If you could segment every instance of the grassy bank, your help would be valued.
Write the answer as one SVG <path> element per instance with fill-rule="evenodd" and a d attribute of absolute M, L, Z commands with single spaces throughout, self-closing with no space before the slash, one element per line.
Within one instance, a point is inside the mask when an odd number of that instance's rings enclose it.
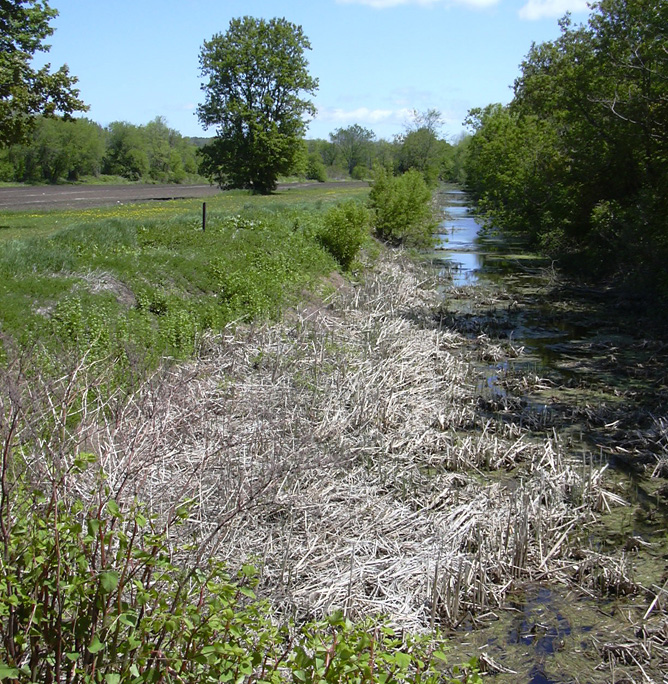
<path fill-rule="evenodd" d="M 571 672 L 597 683 L 646 673 L 657 681 L 668 663 L 664 550 L 600 544 L 598 535 L 630 508 L 606 466 L 542 424 L 543 413 L 520 398 L 546 382 L 534 373 L 508 376 L 498 408 L 490 410 L 489 363 L 504 367 L 524 352 L 511 339 L 457 330 L 445 317 L 439 281 L 399 251 L 382 250 L 350 279 L 331 275 L 335 264 L 313 236 L 330 195 L 272 198 L 241 198 L 248 206 L 213 213 L 213 229 L 204 236 L 182 216 L 143 226 L 120 218 L 89 225 L 104 250 L 93 251 L 82 224 L 54 234 L 75 266 L 51 268 L 51 273 L 74 278 L 55 307 L 37 315 L 58 326 L 57 306 L 88 286 L 76 259 L 97 264 L 115 243 L 128 246 L 113 258 L 118 267 L 88 266 L 90 274 L 109 273 L 114 290 L 85 293 L 113 298 L 118 311 L 147 316 L 154 331 L 171 312 L 141 304 L 141 283 L 169 274 L 159 287 L 188 301 L 187 313 L 218 292 L 191 285 L 204 276 L 188 260 L 232 259 L 235 244 L 251 257 L 215 277 L 236 273 L 247 288 L 262 282 L 258 262 L 279 254 L 294 259 L 309 253 L 317 266 L 304 280 L 280 276 L 281 300 L 195 337 L 197 352 L 179 364 L 158 364 L 152 374 L 133 373 L 131 337 L 118 347 L 127 356 L 97 355 L 94 336 L 80 350 L 76 336 L 50 334 L 71 351 L 72 367 L 56 376 L 43 371 L 44 351 L 37 345 L 0 369 L 0 550 L 3 562 L 0 575 L 0 678 L 142 684 L 146 682 L 404 682 L 480 681 L 475 659 L 504 684 L 530 678 L 537 662 L 551 680 Z M 521 659 L 505 660 L 503 638 L 521 643 Z M 112 379 L 126 357 L 133 391 Z M 466 672 L 457 675 L 444 660 L 472 663 Z M 475 633 L 496 626 L 493 636 L 477 644 Z M 642 552 L 648 569 L 640 576 L 635 569 Z M 35 252 L 52 237 L 35 238 Z M 545 643 L 556 653 L 548 662 Z"/>
<path fill-rule="evenodd" d="M 50 577 L 49 596 L 67 586 L 70 614 L 96 616 L 78 632 L 64 619 L 60 633 L 77 668 L 86 673 L 93 667 L 116 682 L 155 681 L 155 671 L 166 681 L 204 681 L 220 672 L 236 681 L 429 682 L 447 681 L 452 674 L 443 661 L 444 642 L 451 663 L 478 655 L 499 682 L 518 682 L 514 664 L 504 670 L 494 664 L 503 654 L 490 643 L 479 651 L 467 629 L 506 623 L 521 592 L 558 585 L 587 621 L 570 623 L 554 666 L 585 673 L 589 682 L 608 682 L 609 637 L 614 633 L 652 676 L 664 666 L 663 631 L 665 612 L 658 586 L 640 581 L 623 549 L 601 550 L 594 533 L 603 517 L 624 503 L 605 477 L 606 466 L 571 458 L 567 444 L 554 433 L 531 429 L 532 421 L 489 415 L 484 404 L 488 363 L 522 354 L 511 342 L 463 335 L 440 324 L 441 298 L 430 275 L 396 253 L 384 253 L 356 284 L 344 283 L 325 300 L 305 302 L 279 321 L 240 325 L 208 340 L 196 360 L 162 369 L 128 395 L 90 392 L 103 381 L 100 365 L 86 361 L 56 380 L 14 372 L 3 375 L 3 446 L 13 457 L 4 462 L 2 513 L 10 553 L 4 568 L 24 568 L 24 582 L 6 572 L 4 587 L 30 586 L 30 577 Z M 599 612 L 600 603 L 622 598 L 627 621 Z M 44 644 L 62 616 L 46 612 L 36 644 Z M 3 601 L 9 611 L 17 600 L 25 618 L 38 600 L 20 595 Z M 634 672 L 635 664 L 616 661 L 616 673 Z M 547 611 L 539 623 L 552 631 L 554 617 Z M 634 636 L 640 621 L 648 635 L 641 644 Z M 59 529 L 58 549 L 47 529 Z M 161 643 L 161 660 L 157 663 L 154 643 Z M 31 557 L 44 558 L 34 572 Z M 448 647 L 448 634 L 460 645 Z"/>
<path fill-rule="evenodd" d="M 362 199 L 364 192 L 292 192 L 264 199 L 231 193 L 210 204 L 206 233 L 201 230 L 198 201 L 73 212 L 5 215 L 12 237 L 4 240 L 0 266 L 2 285 L 2 331 L 6 358 L 0 375 L 0 554 L 0 679 L 122 683 L 219 681 L 448 682 L 440 639 L 400 633 L 378 615 L 367 621 L 351 606 L 332 606 L 309 619 L 290 620 L 282 591 L 269 590 L 256 553 L 243 551 L 233 563 L 220 542 L 257 506 L 265 508 L 286 476 L 340 461 L 317 447 L 322 438 L 297 413 L 321 414 L 324 396 L 320 382 L 339 364 L 328 356 L 343 350 L 341 339 L 307 323 L 313 315 L 319 320 L 346 281 L 333 274 L 340 265 L 323 246 L 322 227 L 341 228 L 340 218 L 357 213 L 326 213 L 330 205 L 343 199 Z M 191 427 L 206 440 L 218 412 L 222 426 L 234 417 L 211 406 L 203 383 L 211 380 L 238 408 L 241 424 L 224 428 L 231 453 L 211 431 L 211 447 L 194 446 L 205 459 L 188 474 L 193 454 L 188 442 Z M 254 387 L 247 369 L 264 373 L 273 364 L 277 389 L 289 390 L 279 408 L 269 396 L 233 397 Z M 273 329 L 290 349 L 283 359 L 261 341 Z M 162 412 L 178 397 L 196 401 L 180 419 Z M 294 413 L 294 435 L 282 435 L 264 419 L 272 413 L 290 431 L 290 420 L 283 410 Z M 191 496 L 192 475 L 203 477 L 200 501 Z M 167 446 L 174 459 L 167 465 L 162 449 L 176 434 L 182 445 Z M 218 356 L 223 348 L 242 354 L 229 364 Z M 210 495 L 219 500 L 216 520 L 208 520 Z M 165 356 L 192 360 L 179 366 L 159 362 Z M 293 304 L 287 328 L 276 321 Z M 284 384 L 290 372 L 297 395 Z M 473 669 L 461 677 L 478 681 Z M 195 383 L 183 385 L 182 371 Z M 209 374 L 214 365 L 223 376 Z M 313 367 L 311 353 L 321 356 Z"/>
<path fill-rule="evenodd" d="M 327 208 L 345 199 L 364 199 L 365 189 L 343 187 L 339 190 L 304 189 L 287 191 L 268 197 L 252 197 L 245 193 L 225 193 L 208 201 L 206 232 L 202 231 L 201 201 L 185 200 L 71 211 L 5 213 L 2 218 L 0 271 L 2 305 L 0 319 L 5 355 L 9 349 L 43 346 L 46 354 L 88 355 L 89 360 L 110 359 L 118 371 L 137 363 L 153 368 L 161 357 L 187 358 L 193 354 L 204 332 L 219 332 L 231 323 L 274 317 L 305 289 L 320 289 L 322 278 L 337 269 L 338 264 L 317 238 Z"/>

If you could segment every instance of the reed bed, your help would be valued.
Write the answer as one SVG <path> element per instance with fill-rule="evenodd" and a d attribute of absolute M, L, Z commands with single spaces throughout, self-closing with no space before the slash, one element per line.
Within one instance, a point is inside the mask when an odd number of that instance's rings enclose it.
<path fill-rule="evenodd" d="M 498 358 L 499 351 L 486 337 L 469 338 L 443 325 L 436 313 L 440 299 L 434 284 L 419 267 L 397 254 L 387 254 L 362 283 L 343 287 L 317 306 L 294 311 L 280 323 L 240 326 L 217 338 L 203 340 L 201 357 L 194 362 L 158 372 L 129 398 L 111 397 L 96 407 L 81 405 L 76 429 L 70 430 L 61 413 L 73 385 L 71 377 L 40 389 L 17 388 L 13 394 L 21 406 L 50 405 L 52 423 L 59 427 L 26 461 L 40 478 L 40 449 L 61 460 L 85 449 L 99 455 L 109 489 L 117 499 L 146 501 L 154 512 L 166 515 L 187 498 L 191 503 L 186 524 L 171 531 L 174 557 L 182 556 L 183 541 L 197 541 L 199 551 L 189 551 L 188 562 L 214 554 L 234 567 L 250 561 L 260 569 L 260 590 L 278 609 L 304 618 L 320 616 L 340 607 L 351 617 L 386 614 L 396 626 L 409 630 L 451 627 L 490 616 L 522 582 L 558 581 L 598 595 L 642 592 L 624 561 L 578 548 L 575 532 L 595 523 L 597 513 L 626 503 L 605 486 L 604 469 L 570 460 L 555 433 L 536 434 L 487 417 L 480 407 L 480 374 L 471 358 Z M 85 497 L 92 483 L 80 476 L 65 476 L 61 485 Z M 77 373 L 95 372 L 83 362 Z"/>
<path fill-rule="evenodd" d="M 568 461 L 554 435 L 539 440 L 522 430 L 511 433 L 480 413 L 477 371 L 467 357 L 467 345 L 484 357 L 497 358 L 500 351 L 485 337 L 469 340 L 437 323 L 434 317 L 439 295 L 422 270 L 401 257 L 389 255 L 361 285 L 343 287 L 320 306 L 294 312 L 279 324 L 241 327 L 207 343 L 199 361 L 158 374 L 130 399 L 79 424 L 80 447 L 99 453 L 110 489 L 120 496 L 147 501 L 153 510 L 166 514 L 185 498 L 193 501 L 186 527 L 173 533 L 176 556 L 184 538 L 198 540 L 201 555 L 214 553 L 234 566 L 250 561 L 262 568 L 261 590 L 286 610 L 316 616 L 341 607 L 351 616 L 386 613 L 398 625 L 410 629 L 459 624 L 467 616 L 480 616 L 499 606 L 518 581 L 550 577 L 551 581 L 572 581 L 572 568 L 566 562 L 571 531 L 594 522 L 596 509 L 621 503 L 604 487 L 603 478 Z M 83 491 L 87 485 L 79 479 L 74 485 Z"/>

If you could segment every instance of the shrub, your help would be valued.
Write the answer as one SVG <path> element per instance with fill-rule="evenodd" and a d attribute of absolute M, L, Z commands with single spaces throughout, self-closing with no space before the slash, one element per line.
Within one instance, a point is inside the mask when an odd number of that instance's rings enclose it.
<path fill-rule="evenodd" d="M 324 224 L 317 237 L 320 242 L 340 264 L 344 270 L 348 270 L 368 236 L 369 226 L 369 214 L 367 208 L 355 201 L 350 200 L 329 209 L 325 215 Z"/>
<path fill-rule="evenodd" d="M 233 579 L 220 561 L 203 558 L 188 568 L 176 564 L 167 530 L 189 517 L 189 505 L 181 505 L 162 523 L 136 503 L 124 511 L 100 479 L 99 490 L 90 502 L 61 498 L 57 484 L 47 496 L 22 484 L 15 485 L 9 496 L 7 471 L 2 476 L 4 494 L 1 499 L 0 630 L 0 677 L 20 684 L 37 681 L 79 684 L 200 684 L 208 682 L 314 682 L 358 684 L 371 681 L 442 683 L 445 654 L 435 648 L 429 637 L 398 635 L 383 621 L 353 623 L 338 612 L 325 619 L 297 627 L 292 620 L 280 627 L 273 618 L 269 603 L 255 598 L 256 570 L 244 565 Z M 80 453 L 73 463 L 80 475 L 96 458 L 93 454 Z M 182 556 L 198 558 L 195 548 L 181 547 Z"/>
<path fill-rule="evenodd" d="M 433 244 L 433 233 L 435 226 L 431 204 L 431 193 L 422 175 L 416 170 L 412 169 L 400 176 L 392 176 L 385 168 L 377 168 L 374 174 L 374 180 L 369 196 L 369 204 L 373 212 L 373 222 L 376 235 L 381 239 L 395 246 L 403 245 L 417 247 L 427 247 Z"/>
<path fill-rule="evenodd" d="M 368 167 L 362 164 L 357 164 L 353 169 L 351 173 L 351 178 L 354 180 L 365 180 L 370 176 L 370 172 Z"/>
<path fill-rule="evenodd" d="M 254 570 L 245 566 L 235 581 L 229 577 L 220 563 L 214 561 L 188 569 L 175 566 L 165 531 L 147 512 L 136 507 L 124 513 L 112 498 L 104 504 L 63 501 L 55 493 L 48 497 L 18 487 L 3 503 L 3 562 L 0 574 L 0 678 L 18 682 L 41 681 L 92 683 L 242 681 L 253 671 L 272 674 L 279 655 L 280 633 L 268 617 L 268 605 L 253 599 Z M 180 508 L 175 517 L 185 518 L 187 508 Z M 267 659 L 267 644 L 275 649 Z"/>
<path fill-rule="evenodd" d="M 315 180 L 319 182 L 327 182 L 327 173 L 323 162 L 318 153 L 312 153 L 308 155 L 306 170 L 306 178 L 310 180 Z"/>

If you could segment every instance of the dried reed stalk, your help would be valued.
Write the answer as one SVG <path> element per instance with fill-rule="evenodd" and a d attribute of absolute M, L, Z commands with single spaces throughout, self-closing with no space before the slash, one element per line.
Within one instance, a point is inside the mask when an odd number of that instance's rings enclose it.
<path fill-rule="evenodd" d="M 422 270 L 401 256 L 386 255 L 362 284 L 342 288 L 319 307 L 294 311 L 279 324 L 245 325 L 206 342 L 206 352 L 195 362 L 159 372 L 129 397 L 112 397 L 95 407 L 82 404 L 76 429 L 70 433 L 62 410 L 84 373 L 94 377 L 94 368 L 85 362 L 53 386 L 37 387 L 24 383 L 1 408 L 5 417 L 18 405 L 24 413 L 21 432 L 10 439 L 34 445 L 27 462 L 37 480 L 47 478 L 49 469 L 83 450 L 97 452 L 113 496 L 130 501 L 137 497 L 165 516 L 186 497 L 194 502 L 186 526 L 172 531 L 175 555 L 183 538 L 199 540 L 201 554 L 216 554 L 234 567 L 249 561 L 261 567 L 261 592 L 271 597 L 278 608 L 316 616 L 340 606 L 353 616 L 382 612 L 404 628 L 419 630 L 438 625 L 457 625 L 468 615 L 481 614 L 502 603 L 511 587 L 525 579 L 591 583 L 590 577 L 570 559 L 570 531 L 595 521 L 594 512 L 621 502 L 604 488 L 602 472 L 569 462 L 556 437 L 535 438 L 527 428 L 490 419 L 481 414 L 477 360 L 507 353 L 482 335 L 472 340 L 442 325 L 439 293 Z M 61 432 L 45 441 L 28 418 L 27 406 L 45 406 Z M 67 475 L 61 485 L 85 497 L 91 482 Z M 623 589 L 628 575 L 610 568 L 607 583 Z M 594 561 L 605 575 L 607 560 Z"/>

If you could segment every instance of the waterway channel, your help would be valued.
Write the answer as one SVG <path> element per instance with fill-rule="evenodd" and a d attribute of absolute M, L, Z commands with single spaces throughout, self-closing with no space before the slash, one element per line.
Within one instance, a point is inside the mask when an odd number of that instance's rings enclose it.
<path fill-rule="evenodd" d="M 570 458 L 602 472 L 623 505 L 602 510 L 585 541 L 593 553 L 607 553 L 626 563 L 636 588 L 599 593 L 548 581 L 526 584 L 490 623 L 463 625 L 453 637 L 466 654 L 479 657 L 493 681 L 544 684 L 568 682 L 668 682 L 668 592 L 668 343 L 636 316 L 632 300 L 622 298 L 607 287 L 596 288 L 564 278 L 553 263 L 524 249 L 521 241 L 502 238 L 485 229 L 477 219 L 463 190 L 448 187 L 442 194 L 445 217 L 440 226 L 438 244 L 431 260 L 445 280 L 441 322 L 467 336 L 492 338 L 513 351 L 479 369 L 479 406 L 486 415 L 527 427 L 537 435 L 552 434 Z M 648 631 L 659 629 L 661 633 L 650 649 Z"/>

